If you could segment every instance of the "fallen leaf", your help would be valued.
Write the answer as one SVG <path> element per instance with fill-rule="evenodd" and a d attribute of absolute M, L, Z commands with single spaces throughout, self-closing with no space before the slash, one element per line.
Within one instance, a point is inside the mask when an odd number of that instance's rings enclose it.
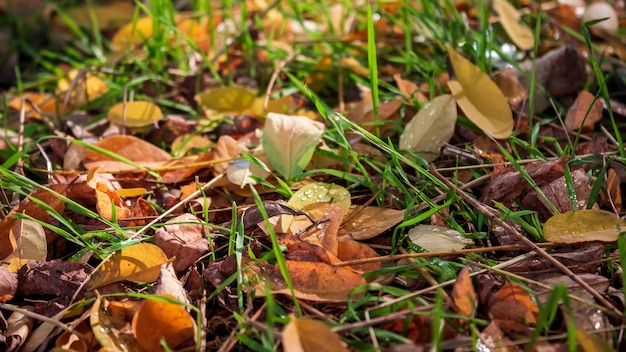
<path fill-rule="evenodd" d="M 55 259 L 47 262 L 39 262 L 31 261 L 22 267 L 18 273 L 18 282 L 19 280 L 18 293 L 24 295 L 48 296 L 59 297 L 72 297 L 74 294 L 88 277 L 92 270 L 87 264 L 75 263 Z"/>
<path fill-rule="evenodd" d="M 159 227 L 154 235 L 155 245 L 162 249 L 168 258 L 176 258 L 174 262 L 174 269 L 178 272 L 188 269 L 197 260 L 209 250 L 210 230 L 208 226 L 195 216 L 191 214 L 182 214 L 166 222 L 163 227 Z"/>
<path fill-rule="evenodd" d="M 350 240 L 348 241 L 339 241 L 337 244 L 337 258 L 342 261 L 348 261 L 361 259 L 374 258 L 378 256 L 376 252 L 366 244 Z M 373 262 L 371 263 L 349 265 L 353 269 L 362 272 L 372 271 L 381 269 L 381 262 Z"/>
<path fill-rule="evenodd" d="M 26 219 L 17 219 L 13 224 L 11 231 L 12 237 L 16 240 L 14 252 L 2 260 L 9 263 L 5 267 L 12 271 L 16 272 L 25 264 L 30 260 L 45 262 L 47 258 L 47 244 L 46 235 L 43 227 L 40 223 Z"/>
<path fill-rule="evenodd" d="M 257 184 L 257 181 L 251 176 L 261 179 L 267 178 L 270 174 L 266 169 L 246 159 L 237 159 L 230 162 L 227 171 L 227 177 L 229 181 L 238 186 L 253 185 Z"/>
<path fill-rule="evenodd" d="M 516 321 L 500 320 L 492 320 L 486 328 L 480 333 L 479 338 L 480 338 L 475 348 L 477 350 L 481 350 L 503 352 L 522 352 L 524 350 L 516 346 L 514 342 L 520 339 L 529 338 L 533 332 L 525 325 Z"/>
<path fill-rule="evenodd" d="M 262 138 L 263 148 L 270 163 L 277 172 L 288 180 L 292 179 L 299 175 L 306 167 L 310 161 L 321 136 L 324 130 L 324 125 L 320 123 L 303 116 L 292 116 L 273 113 L 268 113 Z"/>
<path fill-rule="evenodd" d="M 343 208 L 344 215 L 347 214 L 351 206 L 351 196 L 348 190 L 343 187 L 333 184 L 319 182 L 306 185 L 301 188 L 292 195 L 287 204 L 295 210 L 301 210 L 311 204 L 318 203 L 331 202 L 339 205 Z"/>
<path fill-rule="evenodd" d="M 78 26 L 89 29 L 96 28 L 100 31 L 105 31 L 118 28 L 123 25 L 129 22 L 133 19 L 135 8 L 133 4 L 123 1 L 114 1 L 109 3 L 101 5 L 97 5 L 90 3 L 84 4 L 70 8 L 65 11 L 65 16 L 73 21 Z M 53 20 L 53 24 L 63 29 L 67 26 L 62 16 L 56 16 Z"/>
<path fill-rule="evenodd" d="M 284 328 L 282 332 L 282 346 L 285 352 L 306 352 L 329 351 L 335 352 L 348 351 L 341 341 L 339 337 L 323 323 L 310 319 L 300 318 L 296 318 L 292 316 L 289 322 Z"/>
<path fill-rule="evenodd" d="M 457 112 L 455 101 L 451 95 L 442 95 L 437 97 L 423 107 L 411 120 L 406 126 L 400 137 L 399 144 L 400 148 L 406 150 L 415 152 L 427 162 L 431 162 L 439 156 L 439 150 L 444 144 L 449 142 L 454 133 L 457 116 Z"/>
<path fill-rule="evenodd" d="M 461 108 L 467 117 L 471 121 L 486 133 L 498 139 L 506 139 L 512 134 L 514 123 L 512 116 L 512 112 L 506 98 L 502 92 L 489 76 L 479 68 L 466 59 L 451 48 L 446 47 L 450 57 L 451 64 L 454 70 L 455 80 L 448 81 L 448 86 L 457 103 Z"/>
<path fill-rule="evenodd" d="M 122 158 L 141 166 L 148 167 L 157 167 L 162 166 L 171 160 L 171 156 L 163 150 L 137 137 L 126 135 L 114 135 L 103 139 L 96 144 L 97 147 L 113 153 Z M 86 151 L 83 163 L 87 169 L 92 169 L 99 166 L 99 172 L 113 171 L 118 170 L 127 170 L 135 166 L 124 161 L 120 161 L 114 158 L 91 149 Z"/>
<path fill-rule="evenodd" d="M 495 81 L 498 86 L 511 105 L 517 105 L 524 101 L 528 96 L 526 88 L 522 85 L 519 79 L 515 73 L 513 68 L 507 67 L 501 70 L 500 70 L 497 76 L 495 76 Z"/>
<path fill-rule="evenodd" d="M 469 266 L 465 266 L 458 274 L 451 293 L 451 297 L 454 303 L 454 307 L 459 314 L 469 317 L 473 317 L 478 306 L 478 297 L 474 288 L 470 274 Z"/>
<path fill-rule="evenodd" d="M 594 124 L 602 118 L 603 107 L 599 99 L 595 99 L 594 95 L 584 89 L 580 93 L 572 105 L 568 110 L 564 123 L 566 128 L 570 131 L 576 131 L 581 128 L 585 131 L 593 130 Z"/>
<path fill-rule="evenodd" d="M 404 211 L 400 210 L 370 206 L 355 205 L 350 207 L 338 232 L 338 241 L 350 239 L 357 240 L 366 240 L 377 236 L 388 230 L 400 222 L 404 219 Z"/>
<path fill-rule="evenodd" d="M 0 302 L 6 302 L 12 299 L 16 292 L 18 284 L 17 274 L 9 269 L 4 267 L 0 267 Z"/>
<path fill-rule="evenodd" d="M 344 302 L 348 299 L 350 294 L 357 286 L 365 284 L 365 280 L 358 274 L 348 267 L 334 266 L 321 262 L 308 262 L 287 260 L 286 265 L 294 287 L 296 297 L 307 300 L 324 302 Z M 245 275 L 250 279 L 256 289 L 256 294 L 263 295 L 268 284 L 273 293 L 291 296 L 291 292 L 284 280 L 277 266 L 273 265 L 262 265 L 249 269 Z"/>
<path fill-rule="evenodd" d="M 121 281 L 144 282 L 153 282 L 158 278 L 160 271 L 160 266 L 167 261 L 167 257 L 159 247 L 155 245 L 147 243 L 139 243 L 124 248 L 117 252 L 98 269 L 93 275 L 88 285 L 89 289 L 94 289 L 112 283 Z"/>
<path fill-rule="evenodd" d="M 54 117 L 66 115 L 72 111 L 74 107 L 73 106 L 65 105 L 55 96 L 51 94 L 46 94 L 30 92 L 26 92 L 21 95 L 14 98 L 8 103 L 8 106 L 15 110 L 20 111 L 22 106 L 22 100 L 30 100 L 39 110 L 35 109 L 26 101 L 24 101 L 24 110 L 27 117 L 31 117 L 37 119 L 42 119 L 41 114 L 42 114 L 48 117 Z"/>
<path fill-rule="evenodd" d="M 163 114 L 160 108 L 153 103 L 145 101 L 131 101 L 133 102 L 119 103 L 110 108 L 107 115 L 108 120 L 118 125 L 134 128 L 135 127 L 144 127 L 149 126 L 162 119 L 163 119 Z"/>
<path fill-rule="evenodd" d="M 576 331 L 576 339 L 582 348 L 582 352 L 612 352 L 616 351 L 607 341 L 599 336 L 594 335 L 587 332 L 581 329 L 577 328 Z"/>
<path fill-rule="evenodd" d="M 529 293 L 520 286 L 507 281 L 494 295 L 490 297 L 487 303 L 487 310 L 492 319 L 497 320 L 505 320 L 523 323 L 534 324 L 539 315 L 539 310 Z"/>
<path fill-rule="evenodd" d="M 136 311 L 140 302 L 135 301 L 123 302 L 109 301 L 98 294 L 90 310 L 90 323 L 92 332 L 103 350 L 123 352 L 140 351 L 141 347 L 133 335 L 130 326 L 129 318 L 132 312 Z"/>
<path fill-rule="evenodd" d="M 469 245 L 473 244 L 472 240 L 466 238 L 457 231 L 449 228 L 433 225 L 419 225 L 410 229 L 408 233 L 409 239 L 415 244 L 429 251 L 453 251 L 462 249 Z"/>
<path fill-rule="evenodd" d="M 69 71 L 66 78 L 60 79 L 57 83 L 57 92 L 62 99 L 65 100 L 65 94 L 69 92 L 70 96 L 70 105 L 79 106 L 94 100 L 108 92 L 108 85 L 101 79 L 99 75 L 95 75 L 88 72 L 83 72 L 81 76 L 81 70 L 74 69 Z"/>
<path fill-rule="evenodd" d="M 134 334 L 139 344 L 147 351 L 164 351 L 160 343 L 161 339 L 164 339 L 168 347 L 174 349 L 187 340 L 192 339 L 195 335 L 195 325 L 193 319 L 182 305 L 175 303 L 163 300 L 163 298 L 167 298 L 174 299 L 169 295 L 165 295 L 160 299 L 146 299 L 141 307 L 133 317 L 132 324 Z"/>
<path fill-rule="evenodd" d="M 523 50 L 530 50 L 534 48 L 535 41 L 533 32 L 529 27 L 522 23 L 520 23 L 520 15 L 516 8 L 511 3 L 506 0 L 493 0 L 492 6 L 499 16 L 500 22 L 511 40 L 518 47 Z"/>
<path fill-rule="evenodd" d="M 30 336 L 34 323 L 34 319 L 31 315 L 21 312 L 12 312 L 6 321 L 3 317 L 5 328 L 2 330 L 6 329 L 3 333 L 3 344 L 10 346 L 9 351 L 18 351 L 22 345 Z M 35 307 L 31 306 L 19 307 L 25 310 L 23 311 L 33 312 Z"/>
<path fill-rule="evenodd" d="M 559 243 L 575 243 L 591 241 L 612 242 L 617 241 L 618 235 L 622 232 L 626 231 L 626 220 L 621 219 L 611 212 L 603 210 L 589 209 L 573 211 L 555 215 L 547 220 L 543 226 L 543 237 L 548 241 Z"/>

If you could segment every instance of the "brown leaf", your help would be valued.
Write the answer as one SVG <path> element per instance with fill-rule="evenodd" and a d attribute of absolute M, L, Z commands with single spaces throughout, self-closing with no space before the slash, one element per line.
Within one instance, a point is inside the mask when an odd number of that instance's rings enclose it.
<path fill-rule="evenodd" d="M 466 266 L 458 273 L 457 278 L 452 290 L 451 296 L 457 312 L 462 315 L 473 317 L 478 305 L 478 298 L 473 286 L 468 265 Z"/>
<path fill-rule="evenodd" d="M 8 269 L 4 267 L 0 267 L 0 302 L 6 302 L 12 299 L 16 292 L 18 284 L 17 274 Z"/>
<path fill-rule="evenodd" d="M 593 125 L 602 118 L 603 107 L 601 103 L 594 95 L 587 91 L 583 90 L 569 109 L 564 122 L 566 128 L 570 131 L 577 131 L 580 127 L 584 131 L 588 131 L 593 130 Z"/>
<path fill-rule="evenodd" d="M 175 271 L 179 272 L 188 269 L 199 258 L 209 250 L 210 229 L 205 225 L 196 216 L 189 214 L 184 214 L 170 220 L 156 231 L 154 236 L 156 245 L 161 248 L 168 258 L 176 257 L 174 264 Z"/>
<path fill-rule="evenodd" d="M 338 249 L 337 258 L 343 261 L 357 260 L 360 259 L 374 258 L 378 256 L 376 252 L 370 247 L 365 244 L 350 240 L 348 241 L 342 241 L 338 242 Z M 378 270 L 382 267 L 380 262 L 369 263 L 353 265 L 349 266 L 355 270 L 364 272 Z"/>
<path fill-rule="evenodd" d="M 74 263 L 58 260 L 53 260 L 43 263 L 31 261 L 21 268 L 18 274 L 18 282 L 19 280 L 18 293 L 25 295 L 39 295 L 63 297 L 72 297 L 76 291 L 88 276 L 92 270 L 88 265 L 79 263 Z"/>
<path fill-rule="evenodd" d="M 394 226 L 404 219 L 404 211 L 395 209 L 370 206 L 355 205 L 350 208 L 338 231 L 338 240 L 342 241 L 347 239 L 364 240 L 376 237 Z"/>
<path fill-rule="evenodd" d="M 495 320 L 506 320 L 524 323 L 534 324 L 539 315 L 539 311 L 531 296 L 520 286 L 507 281 L 488 301 L 487 308 L 489 315 Z"/>
<path fill-rule="evenodd" d="M 159 167 L 171 160 L 171 156 L 163 150 L 143 140 L 133 136 L 125 135 L 116 135 L 105 138 L 95 145 L 119 156 L 142 166 L 149 167 Z M 126 170 L 134 168 L 126 162 L 122 162 L 90 149 L 86 153 L 83 163 L 88 170 L 100 165 L 100 172 L 115 170 Z"/>
<path fill-rule="evenodd" d="M 493 200 L 507 204 L 512 204 L 522 192 L 530 188 L 530 186 L 521 173 L 513 168 L 509 168 L 509 172 L 492 175 L 492 182 L 484 189 L 481 201 L 487 204 L 491 204 Z M 563 175 L 563 167 L 569 161 L 569 157 L 563 157 L 555 161 L 547 162 L 535 162 L 523 167 L 530 177 L 540 187 Z"/>

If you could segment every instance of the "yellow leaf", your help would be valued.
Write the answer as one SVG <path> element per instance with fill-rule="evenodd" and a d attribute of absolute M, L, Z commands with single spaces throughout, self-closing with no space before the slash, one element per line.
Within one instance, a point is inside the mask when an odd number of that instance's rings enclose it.
<path fill-rule="evenodd" d="M 284 352 L 315 352 L 320 351 L 339 352 L 348 351 L 342 343 L 338 336 L 332 330 L 322 323 L 311 319 L 299 319 L 292 316 L 290 321 L 285 327 L 282 333 L 282 341 Z"/>
<path fill-rule="evenodd" d="M 25 264 L 30 260 L 45 262 L 47 258 L 47 244 L 46 237 L 43 226 L 39 223 L 31 220 L 23 219 L 16 219 L 10 231 L 10 237 L 15 238 L 16 242 L 13 253 L 3 260 L 10 262 L 6 267 L 15 273 Z"/>
<path fill-rule="evenodd" d="M 256 97 L 256 93 L 245 87 L 239 86 L 231 86 L 225 87 L 211 88 L 199 93 L 195 96 L 195 100 L 206 110 L 220 112 L 240 112 L 245 110 L 252 106 Z"/>
<path fill-rule="evenodd" d="M 534 36 L 532 30 L 527 26 L 519 22 L 520 15 L 515 7 L 507 0 L 493 0 L 493 7 L 500 17 L 500 22 L 510 38 L 516 46 L 523 50 L 530 50 L 534 48 Z"/>
<path fill-rule="evenodd" d="M 607 341 L 598 336 L 590 334 L 583 330 L 576 328 L 576 338 L 582 348 L 582 352 L 611 352 L 616 351 L 609 344 Z"/>
<path fill-rule="evenodd" d="M 140 18 L 137 21 L 126 24 L 116 32 L 112 39 L 112 47 L 117 51 L 123 50 L 128 45 L 132 46 L 141 43 L 143 40 L 152 36 L 154 25 L 151 17 L 146 17 Z"/>
<path fill-rule="evenodd" d="M 152 244 L 146 243 L 140 243 L 122 249 L 116 253 L 99 268 L 94 274 L 89 284 L 90 289 L 98 288 L 107 284 L 121 281 L 144 282 L 153 282 L 158 278 L 160 271 L 160 266 L 167 261 L 167 257 L 160 248 Z"/>
<path fill-rule="evenodd" d="M 590 241 L 615 242 L 620 233 L 626 231 L 626 220 L 622 220 L 614 214 L 608 211 L 592 209 L 571 211 L 561 214 L 554 215 L 544 223 L 543 230 L 544 238 L 548 241 L 560 243 L 576 243 Z"/>
<path fill-rule="evenodd" d="M 67 73 L 67 78 L 60 79 L 57 85 L 57 91 L 60 95 L 62 99 L 66 99 L 64 93 L 71 89 L 71 105 L 81 105 L 93 100 L 103 95 L 108 92 L 108 85 L 101 79 L 97 75 L 93 75 L 89 73 L 86 73 L 79 78 L 79 70 L 74 69 Z M 72 83 L 76 80 L 75 86 L 72 88 Z"/>
<path fill-rule="evenodd" d="M 131 127 L 143 127 L 148 126 L 162 119 L 163 115 L 160 108 L 156 105 L 150 102 L 144 101 L 132 101 L 134 102 L 119 103 L 112 107 L 107 114 L 107 118 L 112 122 L 116 124 Z"/>
<path fill-rule="evenodd" d="M 195 325 L 192 318 L 182 305 L 165 301 L 154 299 L 148 299 L 133 317 L 132 324 L 135 337 L 141 346 L 147 351 L 163 351 L 159 340 L 164 339 L 168 347 L 174 349 L 185 341 L 194 337 Z M 160 297 L 175 298 L 170 295 L 164 295 Z"/>
<path fill-rule="evenodd" d="M 448 81 L 448 86 L 458 104 L 469 119 L 486 133 L 496 138 L 503 139 L 507 138 L 511 135 L 514 125 L 511 109 L 505 97 L 502 92 L 486 73 L 449 47 L 447 48 L 456 79 Z"/>
<path fill-rule="evenodd" d="M 148 193 L 148 192 L 145 188 L 139 187 L 140 188 L 136 188 L 116 189 L 115 192 L 116 194 L 121 197 L 136 197 L 144 195 Z"/>
<path fill-rule="evenodd" d="M 351 196 L 348 190 L 343 187 L 333 184 L 323 183 L 319 182 L 306 185 L 295 192 L 289 200 L 287 204 L 295 210 L 300 210 L 311 204 L 323 202 L 331 202 L 337 204 L 342 207 L 344 215 L 348 213 L 351 205 Z"/>

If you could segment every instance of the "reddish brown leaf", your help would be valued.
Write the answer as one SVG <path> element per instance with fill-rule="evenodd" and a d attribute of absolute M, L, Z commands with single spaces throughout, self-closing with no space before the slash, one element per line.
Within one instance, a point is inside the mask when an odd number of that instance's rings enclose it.
<path fill-rule="evenodd" d="M 595 99 L 594 95 L 583 89 L 569 110 L 564 121 L 566 128 L 570 131 L 576 131 L 582 127 L 584 131 L 588 131 L 593 130 L 593 125 L 602 118 L 603 107 L 599 100 Z"/>

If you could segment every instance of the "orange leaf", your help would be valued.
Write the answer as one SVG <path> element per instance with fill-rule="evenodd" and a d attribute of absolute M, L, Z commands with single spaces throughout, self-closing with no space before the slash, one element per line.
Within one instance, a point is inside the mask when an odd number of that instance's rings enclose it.
<path fill-rule="evenodd" d="M 469 267 L 467 265 L 459 272 L 451 294 L 456 311 L 460 314 L 471 317 L 474 315 L 478 302 L 478 298 L 473 286 L 470 275 Z"/>
<path fill-rule="evenodd" d="M 167 346 L 174 349 L 182 343 L 189 339 L 193 338 L 195 333 L 195 325 L 193 319 L 182 305 L 165 301 L 154 299 L 148 299 L 133 317 L 132 324 L 135 336 L 140 345 L 147 351 L 163 351 L 159 340 L 165 339 Z M 164 295 L 161 297 L 174 298 L 170 295 Z"/>
<path fill-rule="evenodd" d="M 493 319 L 507 320 L 534 324 L 539 314 L 538 309 L 531 296 L 520 286 L 507 281 L 498 291 L 495 295 L 490 298 L 488 305 L 488 312 Z"/>

